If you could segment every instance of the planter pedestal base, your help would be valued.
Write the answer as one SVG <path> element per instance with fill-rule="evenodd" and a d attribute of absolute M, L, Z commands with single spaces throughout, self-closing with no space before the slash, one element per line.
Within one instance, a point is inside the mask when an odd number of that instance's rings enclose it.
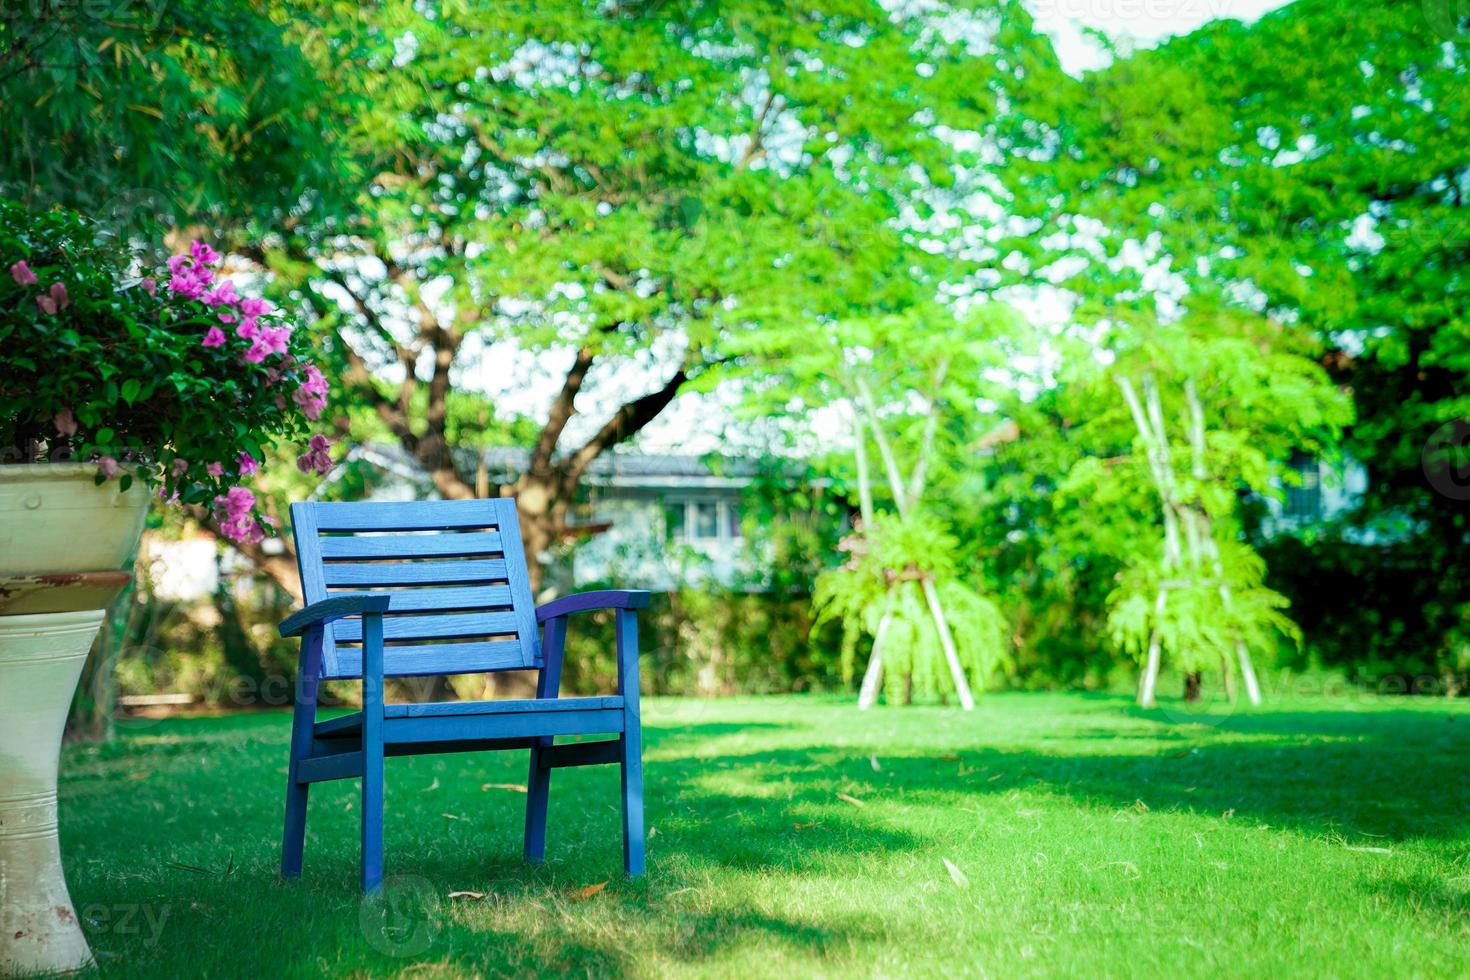
<path fill-rule="evenodd" d="M 102 609 L 0 617 L 0 976 L 73 971 L 92 965 L 94 961 L 71 902 L 62 870 L 58 844 L 56 796 L 58 755 L 70 702 L 88 652 L 105 615 Z"/>

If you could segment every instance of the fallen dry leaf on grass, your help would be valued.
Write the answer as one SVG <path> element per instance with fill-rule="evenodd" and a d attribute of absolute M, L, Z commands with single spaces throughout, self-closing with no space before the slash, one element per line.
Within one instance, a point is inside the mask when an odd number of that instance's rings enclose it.
<path fill-rule="evenodd" d="M 875 772 L 883 770 L 878 758 L 874 755 L 870 755 L 869 760 L 872 768 Z"/>
<path fill-rule="evenodd" d="M 955 762 L 959 761 L 960 757 L 957 755 L 941 755 L 936 758 L 940 761 Z"/>
<path fill-rule="evenodd" d="M 954 883 L 961 888 L 968 888 L 970 884 L 969 880 L 965 873 L 947 858 L 942 858 L 943 863 Z"/>
<path fill-rule="evenodd" d="M 797 830 L 802 830 L 820 826 L 817 822 L 798 822 L 793 824 L 793 828 Z"/>
<path fill-rule="evenodd" d="M 426 787 L 422 792 L 430 792 L 439 788 L 440 782 L 436 775 L 430 785 Z"/>
<path fill-rule="evenodd" d="M 482 892 L 466 890 L 460 891 L 453 891 L 447 894 L 449 899 L 460 899 L 481 900 L 485 898 L 486 894 Z"/>
<path fill-rule="evenodd" d="M 1371 846 L 1346 846 L 1347 850 L 1366 853 L 1383 854 L 1391 854 L 1392 852 L 1390 848 Z"/>
<path fill-rule="evenodd" d="M 607 887 L 608 881 L 588 885 L 568 893 L 567 898 L 572 901 L 584 901 L 594 896 Z"/>
<path fill-rule="evenodd" d="M 523 785 L 511 783 L 486 783 L 481 786 L 482 791 L 493 789 L 497 789 L 522 793 L 527 793 L 527 788 Z"/>
<path fill-rule="evenodd" d="M 853 805 L 860 807 L 865 807 L 866 803 L 863 801 L 850 795 L 843 793 L 837 793 L 836 795 L 838 799 Z"/>
<path fill-rule="evenodd" d="M 440 815 L 448 819 L 455 820 L 461 820 L 466 819 L 461 816 L 452 813 L 444 812 Z"/>

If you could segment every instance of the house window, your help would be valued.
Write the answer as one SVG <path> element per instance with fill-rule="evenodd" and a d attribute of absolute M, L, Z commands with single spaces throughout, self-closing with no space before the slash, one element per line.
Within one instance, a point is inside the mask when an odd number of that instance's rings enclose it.
<path fill-rule="evenodd" d="M 670 541 L 683 540 L 686 520 L 686 504 L 683 502 L 665 503 L 664 508 L 666 524 L 666 532 Z"/>
<path fill-rule="evenodd" d="M 1323 512 L 1322 494 L 1318 460 L 1306 454 L 1295 454 L 1289 464 L 1300 481 L 1286 487 L 1285 502 L 1285 516 L 1291 520 L 1303 523 L 1313 523 L 1321 520 Z"/>
<path fill-rule="evenodd" d="M 720 526 L 719 511 L 722 504 L 712 501 L 699 501 L 692 504 L 691 540 L 703 541 L 718 540 L 720 536 Z"/>
<path fill-rule="evenodd" d="M 741 536 L 738 508 L 732 501 L 706 500 L 669 501 L 664 504 L 667 535 L 670 541 L 705 544 L 722 541 L 738 541 Z"/>

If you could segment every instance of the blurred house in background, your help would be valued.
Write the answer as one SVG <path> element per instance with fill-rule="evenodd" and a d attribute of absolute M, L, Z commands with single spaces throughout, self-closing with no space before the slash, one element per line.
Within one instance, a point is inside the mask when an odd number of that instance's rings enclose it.
<path fill-rule="evenodd" d="M 665 592 L 684 587 L 716 586 L 752 592 L 762 592 L 767 577 L 759 546 L 747 547 L 741 525 L 741 498 L 759 474 L 761 465 L 753 460 L 611 452 L 594 461 L 583 483 L 586 494 L 573 519 L 575 533 L 556 554 L 538 556 L 548 567 L 547 583 L 562 592 L 615 580 L 626 587 Z M 356 486 L 352 498 L 383 501 L 430 499 L 439 497 L 425 471 L 398 446 L 370 444 L 353 447 L 317 491 L 330 496 L 335 482 L 349 479 Z M 154 542 L 150 550 L 153 577 L 171 601 L 202 599 L 216 591 L 220 573 L 250 572 L 249 563 L 228 548 L 220 555 L 211 537 Z M 467 453 L 461 467 L 494 485 L 512 483 L 527 464 L 528 452 L 515 448 L 490 448 L 480 457 Z M 279 552 L 285 545 L 278 539 L 266 539 L 266 550 Z"/>
<path fill-rule="evenodd" d="M 561 589 L 584 588 L 615 579 L 626 587 L 663 591 L 712 585 L 760 592 L 764 576 L 758 548 L 747 548 L 741 528 L 741 498 L 759 474 L 758 462 L 741 459 L 615 452 L 594 459 L 583 482 L 585 497 L 572 520 L 576 531 L 564 553 L 538 556 L 548 565 L 548 582 Z M 407 453 L 392 445 L 364 445 L 353 448 L 321 488 L 329 494 L 332 482 L 348 474 L 366 484 L 365 500 L 430 499 L 438 496 L 427 475 Z M 529 452 L 515 447 L 495 447 L 461 461 L 462 472 L 477 472 L 482 482 L 492 486 L 512 483 L 528 464 Z"/>

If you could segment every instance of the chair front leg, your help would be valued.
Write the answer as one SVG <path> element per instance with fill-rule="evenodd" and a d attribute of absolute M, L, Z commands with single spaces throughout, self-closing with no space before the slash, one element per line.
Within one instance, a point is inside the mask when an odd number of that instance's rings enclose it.
<path fill-rule="evenodd" d="M 364 894 L 373 894 L 381 888 L 383 877 L 384 781 L 384 745 L 383 741 L 384 705 L 383 626 L 381 613 L 371 613 L 362 615 L 363 631 L 362 689 L 363 693 L 362 752 L 363 763 L 361 812 L 361 886 Z"/>
<path fill-rule="evenodd" d="M 315 721 L 319 681 L 322 633 L 318 627 L 302 637 L 295 692 L 290 755 L 288 766 L 281 867 L 281 877 L 288 879 L 299 877 L 302 869 L 309 789 L 311 784 L 297 781 L 297 763 L 310 755 Z"/>
<path fill-rule="evenodd" d="M 639 697 L 638 640 L 636 612 L 632 609 L 617 609 L 616 619 L 619 690 L 624 702 L 624 729 L 621 738 L 621 793 L 625 873 L 630 877 L 643 876 L 645 869 L 645 849 L 641 726 Z"/>
<path fill-rule="evenodd" d="M 549 748 L 554 742 L 553 737 L 540 737 L 530 751 L 523 853 L 525 862 L 538 865 L 544 861 L 549 803 L 549 787 L 552 770 L 550 766 L 543 766 L 542 748 Z M 567 618 L 557 617 L 546 622 L 543 631 L 543 666 L 538 679 L 537 699 L 557 698 L 567 628 Z"/>

